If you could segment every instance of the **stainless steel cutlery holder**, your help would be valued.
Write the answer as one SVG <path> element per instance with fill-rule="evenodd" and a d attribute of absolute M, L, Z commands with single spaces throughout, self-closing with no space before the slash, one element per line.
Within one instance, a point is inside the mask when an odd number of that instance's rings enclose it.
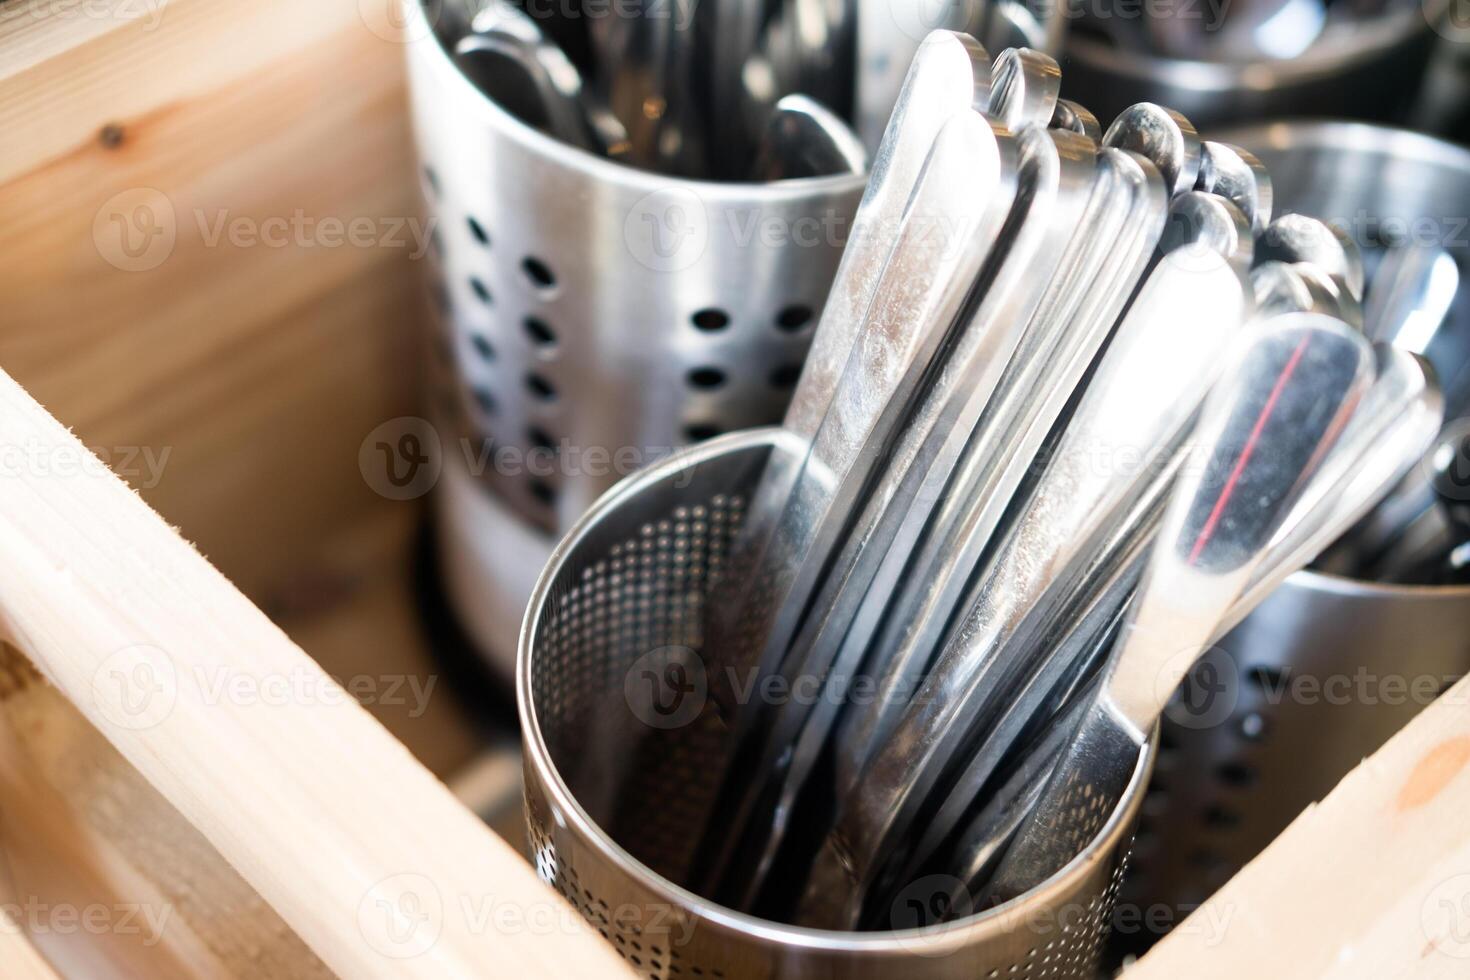
<path fill-rule="evenodd" d="M 1470 672 L 1470 587 L 1379 584 L 1303 571 L 1289 579 L 1207 657 L 1162 727 L 1159 760 L 1145 803 L 1125 900 L 1139 906 L 1168 905 L 1181 912 L 1204 900 L 1270 843 L 1305 808 L 1322 797 L 1456 678 Z M 1470 240 L 1463 215 L 1470 193 L 1470 151 L 1421 135 L 1362 124 L 1288 122 L 1229 132 L 1223 137 L 1252 150 L 1270 170 L 1280 210 L 1313 213 L 1351 233 L 1371 262 L 1388 237 L 1443 248 L 1470 269 Z M 1445 334 L 1433 350 L 1447 398 L 1447 418 L 1462 415 L 1470 378 L 1470 287 L 1462 277 Z"/>
<path fill-rule="evenodd" d="M 478 91 L 430 34 L 410 45 L 409 60 L 415 131 L 439 254 L 437 265 L 453 391 L 471 439 L 491 440 L 498 452 L 480 476 L 524 521 L 550 532 L 561 532 L 605 489 L 649 459 L 715 433 L 779 420 L 796 379 L 862 187 L 861 177 L 816 178 L 760 184 L 722 184 L 666 178 L 607 161 L 544 136 L 510 116 Z"/>
<path fill-rule="evenodd" d="M 1255 60 L 1208 60 L 1171 57 L 1121 48 L 1102 33 L 1076 24 L 1066 42 L 1066 95 L 1083 98 L 1100 118 L 1109 118 L 1138 101 L 1157 102 L 1180 111 L 1203 129 L 1279 117 L 1346 117 L 1383 121 L 1403 118 L 1420 87 L 1440 36 L 1434 27 L 1445 22 L 1448 0 L 1426 0 L 1422 3 L 1396 4 L 1374 21 L 1328 28 L 1311 46 L 1295 57 L 1270 56 L 1264 50 Z M 1203 9 L 1183 4 L 1175 16 L 1185 17 Z M 1120 13 L 1098 23 L 1120 23 Z"/>
<path fill-rule="evenodd" d="M 869 977 L 945 978 L 1010 976 L 1093 978 L 1153 754 L 1145 749 L 1122 799 L 1103 799 L 1081 786 L 1064 833 L 1089 842 L 1072 862 L 1039 887 L 1008 904 L 942 925 L 883 932 L 849 933 L 796 928 L 754 918 L 713 904 L 682 886 L 730 749 L 728 733 L 716 716 L 701 658 L 704 600 L 719 577 L 764 465 L 777 454 L 799 452 L 779 430 L 765 429 L 727 436 L 685 451 L 628 480 L 597 503 L 559 545 L 538 583 L 522 631 L 516 682 L 524 740 L 527 812 L 538 869 L 618 950 L 639 973 L 652 978 Z M 899 897 L 922 905 L 950 885 L 920 881 Z M 895 907 L 897 925 L 909 910 Z"/>
<path fill-rule="evenodd" d="M 1366 584 L 1304 571 L 1289 579 L 1205 658 L 1187 690 L 1188 706 L 1177 703 L 1162 725 L 1159 759 L 1147 797 L 1126 897 L 1144 907 L 1157 901 L 1187 908 L 1203 901 L 1274 839 L 1305 808 L 1325 796 L 1348 771 L 1373 752 L 1459 677 L 1470 671 L 1470 587 L 1422 587 Z"/>
<path fill-rule="evenodd" d="M 671 178 L 633 169 L 557 142 L 508 115 L 464 76 L 433 33 L 419 0 L 409 0 L 407 35 L 413 121 L 434 245 L 433 285 L 441 325 L 430 372 L 447 471 L 438 495 L 442 565 L 466 626 L 492 665 L 509 675 L 518 618 L 503 611 L 523 609 L 531 579 L 559 534 L 617 479 L 674 449 L 721 432 L 780 420 L 796 381 L 864 183 L 859 176 L 722 184 Z"/>

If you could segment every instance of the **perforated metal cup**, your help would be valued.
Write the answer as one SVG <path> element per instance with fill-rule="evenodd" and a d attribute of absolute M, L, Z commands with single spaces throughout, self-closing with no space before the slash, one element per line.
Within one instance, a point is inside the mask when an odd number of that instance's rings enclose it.
<path fill-rule="evenodd" d="M 1470 586 L 1388 586 L 1302 571 L 1292 577 L 1203 659 L 1187 697 L 1165 714 L 1156 777 L 1148 792 L 1125 901 L 1138 906 L 1186 910 L 1204 900 L 1273 841 L 1305 807 L 1322 798 L 1361 760 L 1375 751 L 1454 679 L 1470 671 Z M 1272 175 L 1277 211 L 1316 215 L 1351 234 L 1373 263 L 1375 250 L 1397 237 L 1445 247 L 1466 267 L 1470 254 L 1463 208 L 1470 195 L 1470 151 L 1420 134 L 1357 123 L 1286 121 L 1215 134 L 1258 155 Z M 1461 283 L 1452 318 L 1454 351 L 1470 350 L 1470 284 Z M 1469 365 L 1440 377 L 1448 389 L 1466 390 Z M 1140 949 L 1158 936 L 1137 932 L 1129 946 Z"/>
<path fill-rule="evenodd" d="M 431 29 L 443 4 L 408 0 L 406 35 L 414 128 L 437 257 L 442 398 L 475 444 L 473 475 L 524 522 L 558 535 L 617 479 L 674 449 L 724 431 L 778 421 L 785 410 L 837 264 L 865 179 L 854 175 L 763 183 L 716 183 L 670 178 L 625 166 L 555 141 L 507 114 L 462 74 Z"/>
<path fill-rule="evenodd" d="M 731 435 L 694 447 L 624 482 L 600 500 L 557 547 L 537 586 L 522 629 L 516 681 L 525 747 L 526 801 L 530 836 L 541 875 L 567 897 L 640 974 L 653 978 L 874 978 L 1093 977 L 1152 753 L 1141 753 L 1133 779 L 1121 800 L 1092 799 L 1083 787 L 1069 832 L 1078 836 L 1081 853 L 1046 883 L 1012 903 L 942 925 L 865 933 L 824 932 L 779 925 L 719 907 L 682 887 L 730 748 L 708 695 L 700 652 L 704 602 L 719 575 L 763 467 L 773 455 L 798 451 L 780 430 L 764 429 Z M 925 905 L 953 882 L 920 880 L 904 890 L 894 908 L 896 925 Z"/>

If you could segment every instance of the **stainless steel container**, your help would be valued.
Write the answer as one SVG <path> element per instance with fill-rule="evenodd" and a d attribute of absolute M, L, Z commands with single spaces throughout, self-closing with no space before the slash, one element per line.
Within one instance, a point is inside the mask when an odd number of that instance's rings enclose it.
<path fill-rule="evenodd" d="M 626 167 L 557 142 L 519 122 L 484 96 L 456 67 L 433 32 L 420 0 L 410 0 L 405 28 L 413 120 L 436 253 L 435 273 L 442 327 L 439 410 L 457 439 L 446 461 L 496 499 L 494 514 L 542 536 L 544 551 L 599 495 L 623 476 L 677 448 L 718 433 L 779 420 L 794 386 L 864 183 L 857 175 L 759 184 L 722 184 L 668 178 Z M 480 546 L 445 562 L 453 593 L 512 589 L 518 577 L 476 561 Z M 447 494 L 439 504 L 455 531 L 495 539 L 499 525 L 477 526 L 480 516 L 460 495 Z M 491 634 L 477 636 L 493 662 L 508 670 L 514 647 L 514 625 L 501 621 Z M 527 594 L 495 594 L 495 605 L 521 608 Z"/>
<path fill-rule="evenodd" d="M 1383 586 L 1306 572 L 1293 576 L 1206 657 L 1180 702 L 1172 706 L 1162 728 L 1159 760 L 1145 802 L 1129 896 L 1141 904 L 1195 905 L 1205 899 L 1276 837 L 1306 806 L 1324 797 L 1349 770 L 1369 755 L 1470 668 L 1470 588 Z"/>
<path fill-rule="evenodd" d="M 1288 116 L 1348 117 L 1383 121 L 1403 119 L 1417 92 L 1440 37 L 1434 27 L 1444 23 L 1450 0 L 1395 5 L 1391 13 L 1359 24 L 1331 28 L 1298 58 L 1230 63 L 1166 58 L 1121 48 L 1078 26 L 1069 33 L 1063 58 L 1064 96 L 1080 99 L 1105 123 L 1133 103 L 1151 101 L 1180 111 L 1199 128 Z"/>
<path fill-rule="evenodd" d="M 1305 808 L 1325 796 L 1350 769 L 1385 742 L 1455 678 L 1470 671 L 1470 587 L 1417 587 L 1370 584 L 1305 571 L 1292 577 L 1204 659 L 1162 724 L 1159 761 L 1144 803 L 1134 868 L 1123 894 L 1130 905 L 1167 907 L 1173 917 L 1207 897 L 1268 844 Z M 1278 123 L 1220 135 L 1257 153 L 1272 174 L 1278 213 L 1297 211 L 1322 217 L 1351 232 L 1371 257 L 1385 236 L 1393 238 L 1418 227 L 1470 268 L 1470 240 L 1464 209 L 1470 198 L 1470 151 L 1421 135 L 1369 125 L 1342 123 Z M 1470 355 L 1470 285 L 1461 285 L 1454 326 Z M 1158 935 L 1135 933 L 1131 945 L 1139 949 Z"/>
<path fill-rule="evenodd" d="M 694 448 L 626 481 L 599 501 L 560 544 L 537 585 L 522 631 L 516 683 L 525 745 L 526 797 L 531 840 L 541 875 L 573 903 L 640 974 L 653 978 L 862 978 L 1094 977 L 1152 753 L 1144 751 L 1122 800 L 1079 799 L 1071 826 L 1058 829 L 1090 842 L 1077 858 L 1037 889 L 1006 905 L 943 925 L 869 933 L 822 932 L 761 921 L 708 902 L 681 886 L 718 784 L 729 744 L 710 702 L 700 651 L 703 603 L 720 571 L 762 468 L 773 454 L 795 452 L 780 430 L 764 429 L 728 436 Z M 903 892 L 893 921 L 904 926 L 908 901 L 922 906 L 940 891 L 940 883 L 920 881 Z"/>

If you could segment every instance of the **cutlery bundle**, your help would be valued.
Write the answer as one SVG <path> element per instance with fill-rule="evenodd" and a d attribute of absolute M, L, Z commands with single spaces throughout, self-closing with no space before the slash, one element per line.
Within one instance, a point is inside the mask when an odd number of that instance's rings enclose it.
<path fill-rule="evenodd" d="M 1185 117 L 1157 105 L 1134 105 L 1104 130 L 1084 107 L 1059 99 L 1060 69 L 1045 53 L 1015 48 L 992 59 L 972 37 L 939 30 L 920 45 L 897 102 L 784 427 L 804 450 L 766 467 L 706 615 L 704 656 L 712 693 L 735 747 L 695 858 L 692 887 L 717 902 L 779 920 L 833 929 L 893 929 L 897 899 L 912 882 L 937 874 L 954 884 L 936 919 L 1021 895 L 1055 873 L 1091 840 L 1076 811 L 1093 800 L 1099 829 L 1172 693 L 1200 654 L 1285 578 L 1360 520 L 1430 448 L 1443 418 L 1439 388 L 1425 360 L 1363 334 L 1363 263 L 1352 241 L 1306 215 L 1273 216 L 1269 174 L 1247 151 L 1200 138 Z M 762 700 L 754 691 L 815 691 L 814 696 Z"/>

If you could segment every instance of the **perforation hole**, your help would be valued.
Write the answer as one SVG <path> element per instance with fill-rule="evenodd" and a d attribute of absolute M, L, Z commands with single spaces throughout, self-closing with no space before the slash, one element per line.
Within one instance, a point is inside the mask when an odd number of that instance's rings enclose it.
<path fill-rule="evenodd" d="M 483 386 L 477 386 L 471 390 L 476 403 L 483 412 L 487 414 L 494 414 L 498 408 L 498 403 L 494 396 L 488 389 Z"/>
<path fill-rule="evenodd" d="M 531 395 L 540 401 L 547 402 L 555 401 L 557 397 L 557 392 L 553 384 L 546 378 L 540 374 L 532 373 L 527 375 L 525 380 L 526 386 Z"/>
<path fill-rule="evenodd" d="M 801 330 L 809 324 L 814 316 L 811 308 L 804 305 L 797 304 L 785 307 L 777 315 L 775 322 L 777 327 L 784 332 L 793 333 Z"/>
<path fill-rule="evenodd" d="M 1244 763 L 1236 761 L 1223 763 L 1217 770 L 1217 775 L 1221 782 L 1233 787 L 1242 788 L 1249 786 L 1255 782 L 1257 774 L 1254 768 Z"/>
<path fill-rule="evenodd" d="M 469 281 L 470 287 L 478 299 L 486 305 L 490 305 L 493 301 L 491 293 L 485 283 L 477 277 L 471 277 Z"/>
<path fill-rule="evenodd" d="M 554 348 L 557 344 L 558 340 L 554 330 L 542 319 L 532 316 L 526 316 L 523 321 L 523 327 L 528 337 L 535 346 L 545 349 Z"/>
<path fill-rule="evenodd" d="M 467 226 L 472 236 L 480 245 L 489 247 L 490 242 L 489 236 L 483 227 L 475 217 L 469 216 L 466 220 Z"/>
<path fill-rule="evenodd" d="M 432 197 L 437 198 L 441 195 L 441 188 L 439 178 L 433 166 L 425 165 L 422 170 L 423 179 L 426 186 Z"/>
<path fill-rule="evenodd" d="M 713 389 L 721 386 L 727 381 L 727 375 L 723 370 L 709 365 L 692 369 L 687 376 L 687 381 L 690 386 L 699 389 Z"/>
<path fill-rule="evenodd" d="M 709 423 L 694 423 L 685 426 L 684 431 L 687 439 L 692 442 L 701 442 L 715 437 L 721 434 L 721 429 L 716 425 Z"/>
<path fill-rule="evenodd" d="M 521 263 L 522 270 L 536 290 L 545 291 L 553 290 L 556 285 L 556 277 L 548 265 L 542 260 L 534 256 L 526 256 Z"/>
<path fill-rule="evenodd" d="M 707 308 L 698 311 L 691 316 L 692 325 L 703 332 L 714 332 L 726 329 L 730 323 L 730 316 L 724 311 L 717 308 Z"/>
<path fill-rule="evenodd" d="M 496 352 L 493 346 L 487 337 L 478 333 L 471 334 L 471 344 L 480 358 L 486 361 L 493 361 L 496 357 Z"/>

